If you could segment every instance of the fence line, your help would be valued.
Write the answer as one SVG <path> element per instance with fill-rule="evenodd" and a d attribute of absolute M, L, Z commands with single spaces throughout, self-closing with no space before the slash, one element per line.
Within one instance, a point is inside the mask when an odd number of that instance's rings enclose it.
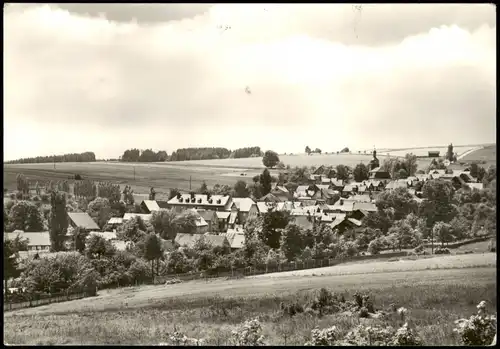
<path fill-rule="evenodd" d="M 345 262 L 369 259 L 380 258 L 380 255 L 362 255 L 348 258 L 311 260 L 300 262 L 288 262 L 280 264 L 270 265 L 263 264 L 258 266 L 251 266 L 243 268 L 234 268 L 230 270 L 217 271 L 213 272 L 197 272 L 177 274 L 171 274 L 160 276 L 156 276 L 154 283 L 159 284 L 165 283 L 168 279 L 178 279 L 182 281 L 187 281 L 225 277 L 234 278 L 280 272 L 311 269 L 334 266 Z M 407 255 L 407 252 L 404 251 L 398 252 L 387 253 L 382 256 L 385 258 L 403 257 Z"/>
<path fill-rule="evenodd" d="M 58 303 L 73 300 L 85 298 L 91 295 L 87 294 L 89 293 L 84 292 L 82 293 L 75 293 L 65 294 L 51 295 L 48 297 L 44 297 L 37 299 L 31 299 L 19 302 L 12 302 L 6 301 L 4 296 L 4 311 L 8 311 L 13 310 L 39 306 L 54 303 Z"/>

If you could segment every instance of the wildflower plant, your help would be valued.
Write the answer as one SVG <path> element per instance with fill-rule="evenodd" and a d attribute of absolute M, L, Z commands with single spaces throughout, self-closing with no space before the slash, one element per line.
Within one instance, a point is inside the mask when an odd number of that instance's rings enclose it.
<path fill-rule="evenodd" d="M 496 334 L 496 330 L 497 322 L 496 315 L 489 315 L 486 310 L 486 301 L 481 301 L 477 306 L 478 311 L 476 315 L 472 315 L 469 319 L 461 319 L 454 321 L 457 326 L 454 330 L 458 335 L 461 342 L 465 345 L 490 345 L 492 342 Z"/>
<path fill-rule="evenodd" d="M 241 346 L 262 346 L 266 345 L 264 341 L 264 337 L 265 336 L 261 335 L 262 327 L 260 322 L 257 318 L 252 320 L 248 320 L 242 325 L 237 329 L 232 332 L 234 338 L 236 343 L 234 344 Z"/>
<path fill-rule="evenodd" d="M 311 332 L 311 340 L 304 345 L 308 346 L 330 346 L 335 345 L 339 335 L 336 326 L 331 326 L 333 327 L 322 329 L 313 329 Z"/>

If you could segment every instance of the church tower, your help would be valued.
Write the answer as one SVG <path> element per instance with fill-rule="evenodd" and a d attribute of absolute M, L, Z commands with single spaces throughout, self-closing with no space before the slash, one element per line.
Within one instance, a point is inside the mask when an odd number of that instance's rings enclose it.
<path fill-rule="evenodd" d="M 370 162 L 369 164 L 370 170 L 372 170 L 380 166 L 380 163 L 377 157 L 376 156 L 376 151 L 374 148 L 373 153 L 373 158 Z"/>

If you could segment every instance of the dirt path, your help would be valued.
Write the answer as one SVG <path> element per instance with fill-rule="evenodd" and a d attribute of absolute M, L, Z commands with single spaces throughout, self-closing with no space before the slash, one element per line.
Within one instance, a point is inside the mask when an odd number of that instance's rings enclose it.
<path fill-rule="evenodd" d="M 457 157 L 457 161 L 461 160 L 464 157 L 473 152 L 484 148 L 483 146 L 479 147 L 478 147 L 467 151 L 461 154 Z"/>

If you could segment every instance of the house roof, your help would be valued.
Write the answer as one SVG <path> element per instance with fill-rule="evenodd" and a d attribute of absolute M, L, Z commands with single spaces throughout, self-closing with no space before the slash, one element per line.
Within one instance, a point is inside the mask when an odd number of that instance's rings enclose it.
<path fill-rule="evenodd" d="M 288 202 L 283 202 L 277 203 L 276 208 L 277 211 L 290 211 L 294 209 L 295 207 L 295 203 L 290 201 L 286 201 Z"/>
<path fill-rule="evenodd" d="M 352 192 L 354 188 L 357 188 L 357 184 L 348 184 L 344 186 L 343 191 L 344 192 Z"/>
<path fill-rule="evenodd" d="M 68 212 L 68 216 L 69 218 L 77 227 L 82 228 L 88 230 L 100 230 L 100 228 L 87 213 L 83 212 Z"/>
<path fill-rule="evenodd" d="M 296 192 L 307 192 L 307 191 L 309 187 L 309 185 L 300 185 L 296 188 Z"/>
<path fill-rule="evenodd" d="M 277 196 L 271 193 L 268 193 L 259 200 L 263 201 L 274 202 L 279 202 L 284 201 L 281 199 Z"/>
<path fill-rule="evenodd" d="M 405 180 L 404 182 L 398 181 L 391 181 L 386 185 L 385 189 L 390 189 L 403 188 L 407 188 L 407 184 Z"/>
<path fill-rule="evenodd" d="M 332 185 L 337 187 L 341 187 L 344 186 L 343 180 L 337 179 L 332 178 L 331 181 Z"/>
<path fill-rule="evenodd" d="M 197 227 L 201 227 L 208 226 L 208 224 L 205 220 L 199 213 L 196 209 L 190 209 L 186 211 L 188 211 L 194 214 L 196 218 L 196 225 Z"/>
<path fill-rule="evenodd" d="M 332 229 L 336 227 L 341 224 L 341 223 L 345 221 L 345 217 L 344 219 L 339 219 L 341 218 L 337 219 L 336 219 L 329 225 Z"/>
<path fill-rule="evenodd" d="M 372 200 L 369 195 L 365 194 L 357 194 L 350 196 L 348 200 L 356 202 L 371 202 Z"/>
<path fill-rule="evenodd" d="M 474 189 L 482 190 L 484 187 L 483 183 L 467 183 L 465 184 L 471 188 L 472 189 L 476 188 Z"/>
<path fill-rule="evenodd" d="M 238 230 L 228 229 L 227 233 L 222 233 L 218 235 L 221 236 L 225 236 L 230 244 L 231 248 L 236 249 L 242 248 L 245 240 L 244 231 L 242 230 Z"/>
<path fill-rule="evenodd" d="M 358 220 L 353 218 L 348 218 L 348 221 L 359 227 L 360 226 L 362 225 L 361 221 Z"/>
<path fill-rule="evenodd" d="M 12 240 L 14 239 L 19 235 L 20 238 L 24 239 L 28 239 L 28 245 L 29 247 L 36 246 L 49 246 L 51 245 L 50 240 L 50 236 L 49 232 L 16 232 L 12 233 L 4 233 L 4 235 L 7 239 Z"/>
<path fill-rule="evenodd" d="M 112 219 L 111 217 L 107 223 L 110 224 L 122 224 L 123 222 L 123 218 L 119 217 L 112 217 Z"/>
<path fill-rule="evenodd" d="M 252 206 L 256 204 L 255 203 L 252 199 L 247 197 L 248 198 L 233 198 L 233 201 L 239 211 L 244 212 L 249 212 Z"/>
<path fill-rule="evenodd" d="M 193 247 L 196 242 L 203 237 L 206 241 L 214 246 L 218 246 L 222 247 L 225 243 L 229 244 L 229 242 L 225 236 L 208 234 L 192 234 L 180 233 L 176 235 L 175 242 L 182 246 Z"/>
<path fill-rule="evenodd" d="M 379 167 L 381 166 L 377 167 L 369 171 L 369 173 L 380 172 L 381 172 L 381 167 Z"/>
<path fill-rule="evenodd" d="M 153 200 L 143 200 L 142 202 L 147 208 L 150 212 L 156 211 L 160 211 L 160 208 L 157 202 Z"/>
<path fill-rule="evenodd" d="M 123 220 L 124 222 L 129 220 L 135 217 L 139 217 L 143 219 L 144 221 L 148 221 L 151 220 L 152 216 L 152 214 L 148 214 L 130 213 L 125 213 L 123 217 Z"/>
<path fill-rule="evenodd" d="M 331 179 L 329 178 L 323 178 L 322 177 L 321 182 L 325 184 L 329 184 L 331 183 Z"/>
<path fill-rule="evenodd" d="M 319 185 L 315 185 L 317 186 L 319 190 L 327 190 L 329 189 L 329 185 L 317 184 Z"/>
<path fill-rule="evenodd" d="M 376 212 L 377 210 L 377 208 L 375 204 L 370 202 L 355 202 L 353 206 L 353 210 L 361 210 L 369 212 Z"/>
<path fill-rule="evenodd" d="M 215 211 L 207 210 L 198 209 L 197 212 L 205 221 L 211 221 L 213 218 L 215 214 Z"/>
<path fill-rule="evenodd" d="M 331 207 L 335 210 L 338 210 L 344 212 L 348 212 L 353 211 L 354 205 L 354 201 L 344 200 L 342 199 L 338 201 Z M 343 204 L 341 206 L 341 201 L 343 200 Z"/>
<path fill-rule="evenodd" d="M 268 211 L 268 206 L 266 202 L 257 202 L 257 206 L 258 208 L 260 213 L 267 213 Z"/>
<path fill-rule="evenodd" d="M 106 232 L 92 231 L 88 234 L 87 239 L 95 235 L 100 236 L 106 240 L 113 240 L 117 239 L 117 234 L 114 232 Z"/>
<path fill-rule="evenodd" d="M 232 212 L 222 211 L 216 211 L 217 218 L 220 219 L 224 219 L 222 220 L 228 219 L 231 213 Z"/>
<path fill-rule="evenodd" d="M 284 193 L 289 193 L 288 189 L 286 187 L 282 186 L 280 186 L 276 185 L 273 189 L 275 191 L 281 192 Z"/>
<path fill-rule="evenodd" d="M 231 197 L 228 195 L 225 196 L 221 195 L 212 195 L 209 197 L 204 194 L 194 194 L 194 200 L 192 200 L 190 194 L 181 194 L 179 199 L 176 195 L 168 201 L 168 205 L 176 205 L 195 206 L 199 205 L 219 207 L 224 206 L 230 201 Z"/>

